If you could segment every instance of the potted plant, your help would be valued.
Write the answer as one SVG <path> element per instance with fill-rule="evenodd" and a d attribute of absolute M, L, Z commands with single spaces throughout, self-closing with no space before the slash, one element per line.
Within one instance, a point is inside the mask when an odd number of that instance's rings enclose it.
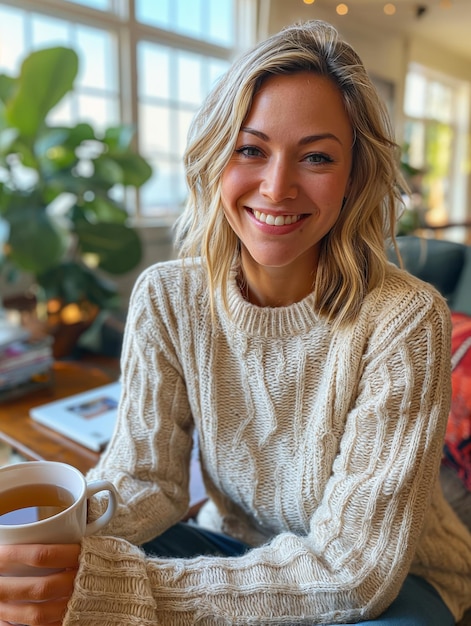
<path fill-rule="evenodd" d="M 72 126 L 51 125 L 48 120 L 51 110 L 63 100 L 72 89 L 79 67 L 78 55 L 67 47 L 54 47 L 33 52 L 26 57 L 17 76 L 0 75 L 0 272 L 2 279 L 11 282 L 25 274 L 31 277 L 36 297 L 49 303 L 53 302 L 58 309 L 71 304 L 82 311 L 116 307 L 118 303 L 118 289 L 110 277 L 130 271 L 140 263 L 142 252 L 139 234 L 129 223 L 129 216 L 123 203 L 126 187 L 138 188 L 148 180 L 152 172 L 149 163 L 132 147 L 133 129 L 125 125 L 108 128 L 99 134 L 90 124 L 82 122 Z"/>

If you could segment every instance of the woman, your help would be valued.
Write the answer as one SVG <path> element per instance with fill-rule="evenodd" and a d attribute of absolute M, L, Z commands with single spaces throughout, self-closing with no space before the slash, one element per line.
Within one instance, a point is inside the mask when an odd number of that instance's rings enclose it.
<path fill-rule="evenodd" d="M 185 158 L 190 196 L 177 233 L 183 261 L 166 262 L 147 269 L 137 282 L 131 300 L 122 357 L 123 392 L 113 441 L 89 477 L 112 479 L 123 501 L 105 536 L 85 538 L 78 558 L 78 546 L 15 547 L 15 557 L 68 568 L 35 585 L 31 580 L 0 579 L 1 619 L 29 624 L 58 623 L 68 601 L 63 625 L 298 624 L 368 623 L 448 626 L 471 604 L 471 536 L 443 500 L 437 478 L 450 397 L 450 323 L 447 305 L 434 289 L 386 262 L 385 241 L 393 238 L 400 184 L 396 149 L 384 110 L 357 54 L 324 22 L 312 22 L 290 27 L 267 40 L 236 63 L 211 94 L 194 121 Z M 194 524 L 177 524 L 188 508 L 188 471 L 194 428 L 197 432 L 208 499 Z M 0 551 L 0 565 L 8 563 L 9 551 Z"/>

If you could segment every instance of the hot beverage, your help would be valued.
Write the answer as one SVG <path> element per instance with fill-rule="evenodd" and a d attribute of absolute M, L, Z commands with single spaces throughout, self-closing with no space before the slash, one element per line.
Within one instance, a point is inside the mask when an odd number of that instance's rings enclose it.
<path fill-rule="evenodd" d="M 75 498 L 66 488 L 52 484 L 31 484 L 29 485 L 21 485 L 5 490 L 0 493 L 0 525 L 9 525 L 30 524 L 54 516 L 68 508 L 74 503 Z"/>
<path fill-rule="evenodd" d="M 0 467 L 0 546 L 18 544 L 39 544 L 80 543 L 83 537 L 93 534 L 104 527 L 112 518 L 118 505 L 118 494 L 112 483 L 104 479 L 87 482 L 82 473 L 73 466 L 58 462 L 46 461 L 27 461 Z M 50 574 L 58 569 L 31 566 L 21 562 L 7 570 L 2 568 L 1 576 L 34 576 Z M 104 511 L 93 519 L 88 519 L 88 501 L 101 491 L 108 495 L 102 500 L 106 507 Z"/>

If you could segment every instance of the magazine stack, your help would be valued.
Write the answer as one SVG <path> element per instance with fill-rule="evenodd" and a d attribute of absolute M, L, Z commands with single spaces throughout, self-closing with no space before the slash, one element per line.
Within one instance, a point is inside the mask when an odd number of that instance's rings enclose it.
<path fill-rule="evenodd" d="M 52 340 L 49 336 L 37 340 L 32 338 L 29 332 L 24 328 L 10 322 L 6 318 L 0 317 L 0 402 L 14 398 L 37 388 L 49 385 L 52 377 L 52 367 L 54 360 L 52 352 Z"/>

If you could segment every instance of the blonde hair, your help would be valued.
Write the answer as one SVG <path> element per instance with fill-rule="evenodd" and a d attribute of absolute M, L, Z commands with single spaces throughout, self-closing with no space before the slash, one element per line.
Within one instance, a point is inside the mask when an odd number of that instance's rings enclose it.
<path fill-rule="evenodd" d="M 331 25 L 321 21 L 310 21 L 290 26 L 262 42 L 235 62 L 209 95 L 191 124 L 187 149 L 184 156 L 189 195 L 186 207 L 177 224 L 176 241 L 181 257 L 201 256 L 207 270 L 211 299 L 219 288 L 227 308 L 225 285 L 239 249 L 238 239 L 225 217 L 221 202 L 221 176 L 234 151 L 239 131 L 261 84 L 268 76 L 309 71 L 329 78 L 339 89 L 354 132 L 353 159 L 349 192 L 336 224 L 322 240 L 319 261 L 314 285 L 315 305 L 319 313 L 337 325 L 343 325 L 355 319 L 365 295 L 384 281 L 387 258 L 384 245 L 387 239 L 394 241 L 394 232 L 400 195 L 399 188 L 405 185 L 398 168 L 398 147 L 394 140 L 388 114 L 357 53 L 342 39 Z"/>

